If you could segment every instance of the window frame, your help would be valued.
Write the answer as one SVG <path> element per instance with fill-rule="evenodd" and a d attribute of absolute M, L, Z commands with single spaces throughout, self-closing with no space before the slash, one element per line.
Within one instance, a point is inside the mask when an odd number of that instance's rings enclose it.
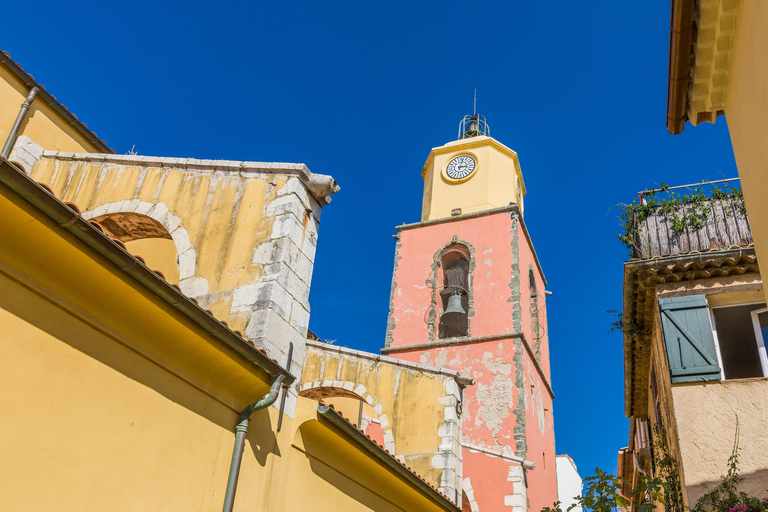
<path fill-rule="evenodd" d="M 763 375 L 759 377 L 749 377 L 752 378 L 768 378 L 768 357 L 766 354 L 766 348 L 762 333 L 759 327 L 759 321 L 756 314 L 768 312 L 768 306 L 765 302 L 745 301 L 740 301 L 731 303 L 711 305 L 708 299 L 708 304 L 710 323 L 715 344 L 716 353 L 720 370 L 720 381 L 726 381 L 745 380 L 743 379 L 726 379 L 725 374 L 725 369 L 721 355 L 720 344 L 714 313 L 714 309 L 722 309 L 732 307 L 755 305 L 763 304 L 767 306 L 758 310 L 751 311 L 750 315 L 757 345 L 760 362 Z"/>
<path fill-rule="evenodd" d="M 768 377 L 768 354 L 766 350 L 766 346 L 759 320 L 758 315 L 762 313 L 768 313 L 768 307 L 762 309 L 753 311 L 750 313 L 752 318 L 755 335 L 758 346 L 758 351 L 762 368 L 763 370 L 764 377 Z"/>

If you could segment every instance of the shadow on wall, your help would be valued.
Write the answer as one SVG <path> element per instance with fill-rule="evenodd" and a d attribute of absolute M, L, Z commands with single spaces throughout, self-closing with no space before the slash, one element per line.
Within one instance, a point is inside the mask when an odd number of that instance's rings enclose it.
<path fill-rule="evenodd" d="M 281 456 L 275 433 L 277 425 L 273 425 L 271 416 L 268 410 L 263 410 L 253 414 L 250 418 L 250 426 L 246 438 L 248 442 L 255 459 L 261 467 L 267 466 L 267 459 L 268 455 L 273 454 L 277 457 Z"/>
<path fill-rule="evenodd" d="M 752 472 L 739 472 L 742 479 L 738 487 L 738 492 L 744 492 L 750 496 L 762 499 L 768 497 L 768 468 Z M 718 480 L 705 482 L 698 484 L 685 486 L 689 500 L 689 504 L 692 508 L 702 496 L 720 484 L 722 480 Z M 725 461 L 722 470 L 724 474 L 727 469 Z"/>
<path fill-rule="evenodd" d="M 170 234 L 165 227 L 156 220 L 148 216 L 132 212 L 117 212 L 96 217 L 92 219 L 100 224 L 111 238 L 119 240 L 124 243 L 128 252 L 142 257 L 150 269 L 161 271 L 166 280 L 174 285 L 179 283 L 179 269 L 177 248 Z"/>
<path fill-rule="evenodd" d="M 227 407 L 189 384 L 170 372 L 125 346 L 103 332 L 92 327 L 40 297 L 26 288 L 0 275 L 0 288 L 7 292 L 0 294 L 0 309 L 4 309 L 29 324 L 120 373 L 131 380 L 141 383 L 174 402 L 230 431 L 237 422 L 237 414 Z"/>
<path fill-rule="evenodd" d="M 382 512 L 402 510 L 370 488 L 381 475 L 381 466 L 359 452 L 336 433 L 330 425 L 326 426 L 321 420 L 311 420 L 302 424 L 297 431 L 296 436 L 302 439 L 294 441 L 294 447 L 303 446 L 303 452 L 313 474 L 326 483 L 360 504 L 361 509 Z M 308 510 L 335 510 L 339 500 L 333 497 L 333 493 L 323 493 L 313 494 L 298 492 L 294 494 L 305 494 L 304 498 L 294 497 L 291 510 L 299 510 L 299 505 Z M 322 502 L 324 494 L 330 497 L 326 507 Z M 348 475 L 355 475 L 354 479 Z"/>

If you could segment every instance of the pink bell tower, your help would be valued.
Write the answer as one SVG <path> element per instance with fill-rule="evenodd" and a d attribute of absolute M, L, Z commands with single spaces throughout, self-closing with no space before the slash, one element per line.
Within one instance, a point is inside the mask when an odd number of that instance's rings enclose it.
<path fill-rule="evenodd" d="M 455 370 L 475 380 L 475 385 L 465 388 L 461 410 L 462 507 L 468 511 L 537 511 L 557 500 L 557 487 L 551 379 L 547 327 L 545 279 L 523 219 L 524 182 L 516 153 L 489 136 L 488 128 L 482 115 L 466 116 L 459 128 L 459 139 L 431 151 L 422 171 L 424 190 L 421 222 L 399 226 L 384 354 L 409 361 Z"/>

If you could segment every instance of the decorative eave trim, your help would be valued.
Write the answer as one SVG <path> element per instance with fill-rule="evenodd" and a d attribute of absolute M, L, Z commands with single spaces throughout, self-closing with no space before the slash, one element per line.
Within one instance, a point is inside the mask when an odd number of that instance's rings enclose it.
<path fill-rule="evenodd" d="M 699 0 L 696 21 L 695 42 L 692 50 L 693 58 L 691 66 L 687 115 L 693 127 L 702 122 L 714 123 L 717 117 L 724 114 L 725 102 L 739 4 L 737 0 Z"/>
<path fill-rule="evenodd" d="M 737 15 L 739 4 L 737 0 L 673 0 L 671 17 L 667 109 L 667 128 L 670 134 L 681 134 L 688 119 L 694 127 L 704 121 L 714 123 L 717 117 L 724 114 L 725 101 Z"/>
<path fill-rule="evenodd" d="M 528 242 L 532 250 L 533 256 L 545 286 L 548 284 L 530 236 L 524 221 L 522 213 L 519 206 L 515 203 L 511 203 L 507 206 L 501 207 L 470 213 L 407 224 L 396 226 L 398 233 L 402 231 L 446 223 L 462 221 L 495 214 L 504 213 L 515 212 Z"/>
<path fill-rule="evenodd" d="M 759 269 L 753 246 L 700 253 L 693 253 L 646 260 L 634 260 L 624 264 L 623 308 L 624 332 L 623 341 L 625 388 L 625 413 L 627 417 L 644 415 L 647 408 L 647 383 L 650 361 L 650 333 L 652 329 L 655 304 L 656 289 L 659 285 L 672 282 L 691 281 L 736 275 L 759 273 Z M 633 322 L 642 329 L 640 333 L 627 333 L 627 329 Z"/>

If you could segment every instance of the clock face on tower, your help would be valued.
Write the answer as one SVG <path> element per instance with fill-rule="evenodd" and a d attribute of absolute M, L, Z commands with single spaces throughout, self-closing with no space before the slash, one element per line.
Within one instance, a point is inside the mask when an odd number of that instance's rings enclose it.
<path fill-rule="evenodd" d="M 474 158 L 468 155 L 461 155 L 452 159 L 448 164 L 446 168 L 446 173 L 448 177 L 454 180 L 462 180 L 470 176 L 474 172 L 476 165 Z"/>

